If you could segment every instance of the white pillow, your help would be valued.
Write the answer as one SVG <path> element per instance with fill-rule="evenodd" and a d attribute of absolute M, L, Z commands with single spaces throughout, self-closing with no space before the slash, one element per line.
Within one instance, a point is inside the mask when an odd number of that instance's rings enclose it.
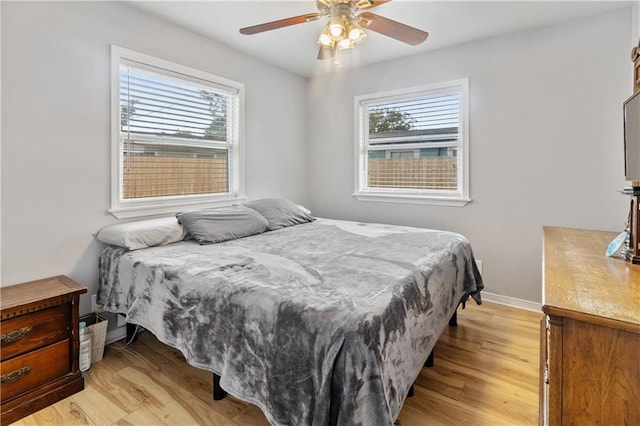
<path fill-rule="evenodd" d="M 160 245 L 164 245 L 180 241 L 184 239 L 186 233 L 183 227 L 174 216 L 164 218 L 144 220 L 112 225 L 103 228 L 97 233 L 96 237 L 100 242 L 133 250 Z"/>

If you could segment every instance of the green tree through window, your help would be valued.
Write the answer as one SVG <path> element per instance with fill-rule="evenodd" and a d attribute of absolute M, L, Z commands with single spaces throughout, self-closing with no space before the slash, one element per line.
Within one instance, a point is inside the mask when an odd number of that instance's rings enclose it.
<path fill-rule="evenodd" d="M 410 113 L 397 110 L 393 108 L 386 107 L 369 110 L 369 133 L 379 133 L 394 130 L 407 130 L 411 129 L 416 120 L 412 116 Z"/>

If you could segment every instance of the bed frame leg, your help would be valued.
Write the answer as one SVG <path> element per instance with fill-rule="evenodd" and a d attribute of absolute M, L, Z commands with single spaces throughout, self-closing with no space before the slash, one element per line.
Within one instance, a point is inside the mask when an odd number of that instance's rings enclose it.
<path fill-rule="evenodd" d="M 424 365 L 426 367 L 433 367 L 434 365 L 434 350 L 432 350 L 429 355 Z"/>
<path fill-rule="evenodd" d="M 457 326 L 457 308 L 456 310 L 452 316 L 449 321 L 449 326 L 453 327 Z"/>
<path fill-rule="evenodd" d="M 126 340 L 127 344 L 134 343 L 137 339 L 137 327 L 139 327 L 135 324 L 130 323 L 126 323 Z"/>
<path fill-rule="evenodd" d="M 220 377 L 217 373 L 213 373 L 213 399 L 217 401 L 220 400 L 224 399 L 227 394 L 227 392 L 221 388 L 220 383 Z"/>
<path fill-rule="evenodd" d="M 414 386 L 413 383 L 409 389 L 407 396 L 408 397 L 413 397 L 414 395 Z"/>

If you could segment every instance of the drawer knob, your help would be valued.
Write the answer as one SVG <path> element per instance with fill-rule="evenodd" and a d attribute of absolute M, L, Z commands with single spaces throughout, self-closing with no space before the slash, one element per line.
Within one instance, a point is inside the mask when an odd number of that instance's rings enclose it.
<path fill-rule="evenodd" d="M 1 376 L 0 377 L 0 383 L 4 384 L 7 383 L 12 383 L 18 380 L 29 372 L 32 369 L 28 366 L 25 366 L 20 369 Z"/>
<path fill-rule="evenodd" d="M 10 332 L 6 333 L 0 335 L 0 342 L 5 343 L 10 343 L 19 340 L 27 334 L 31 329 L 30 327 L 22 327 L 22 328 L 14 330 Z"/>

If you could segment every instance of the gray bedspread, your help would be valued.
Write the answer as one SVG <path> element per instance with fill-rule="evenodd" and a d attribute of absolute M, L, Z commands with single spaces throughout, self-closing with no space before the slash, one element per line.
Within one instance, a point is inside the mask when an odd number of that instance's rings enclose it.
<path fill-rule="evenodd" d="M 232 395 L 260 406 L 272 425 L 391 425 L 396 419 L 408 391 L 459 302 L 470 296 L 479 304 L 483 285 L 468 241 L 460 234 L 423 229 L 320 219 L 314 222 L 204 247 L 190 241 L 133 251 L 107 246 L 101 254 L 98 302 L 108 311 L 127 314 L 127 321 L 143 326 L 163 342 L 181 350 L 191 365 L 221 374 L 221 386 Z"/>

